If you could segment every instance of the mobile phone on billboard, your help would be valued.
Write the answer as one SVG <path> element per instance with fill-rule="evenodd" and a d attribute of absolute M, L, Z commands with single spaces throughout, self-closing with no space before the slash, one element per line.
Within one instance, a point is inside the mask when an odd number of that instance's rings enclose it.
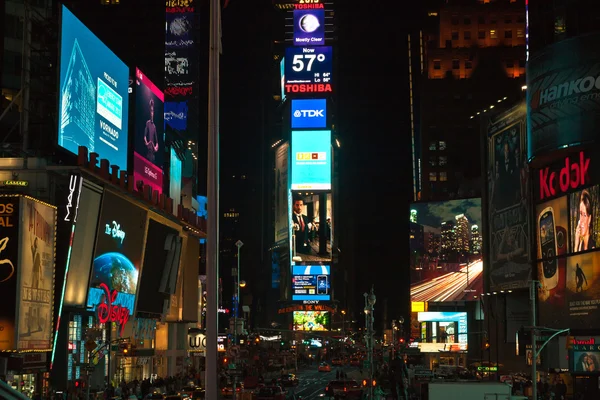
<path fill-rule="evenodd" d="M 539 232 L 538 235 L 538 241 L 540 248 L 540 254 L 542 259 L 547 259 L 542 262 L 543 270 L 544 286 L 549 290 L 554 289 L 558 284 L 558 261 L 556 257 L 558 253 L 556 227 L 555 225 L 554 212 L 552 207 L 547 207 L 539 214 L 538 221 Z"/>
<path fill-rule="evenodd" d="M 325 275 L 318 275 L 317 280 L 317 294 L 327 294 L 327 276 Z"/>

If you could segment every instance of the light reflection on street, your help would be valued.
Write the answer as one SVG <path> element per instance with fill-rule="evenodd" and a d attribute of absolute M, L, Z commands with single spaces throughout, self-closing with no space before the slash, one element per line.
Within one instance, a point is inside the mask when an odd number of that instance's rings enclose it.
<path fill-rule="evenodd" d="M 447 273 L 436 278 L 420 283 L 411 286 L 411 301 L 423 302 L 432 301 L 451 301 L 464 299 L 469 293 L 465 293 L 465 290 L 471 290 L 477 287 L 481 290 L 482 275 L 483 269 L 483 262 L 480 260 L 461 267 L 459 271 Z M 469 284 L 467 284 L 467 275 Z"/>

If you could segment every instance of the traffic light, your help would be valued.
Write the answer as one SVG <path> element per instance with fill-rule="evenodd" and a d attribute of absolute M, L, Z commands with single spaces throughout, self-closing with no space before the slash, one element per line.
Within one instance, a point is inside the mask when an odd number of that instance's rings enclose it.
<path fill-rule="evenodd" d="M 486 339 L 484 343 L 483 349 L 485 350 L 489 350 L 490 348 L 490 343 L 488 339 Z"/>
<path fill-rule="evenodd" d="M 405 343 L 405 339 L 404 338 L 400 338 L 399 343 L 402 345 L 406 344 Z"/>

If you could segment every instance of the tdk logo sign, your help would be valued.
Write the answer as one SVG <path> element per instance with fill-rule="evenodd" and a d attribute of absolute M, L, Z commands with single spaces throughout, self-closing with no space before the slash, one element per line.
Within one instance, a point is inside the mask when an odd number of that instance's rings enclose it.
<path fill-rule="evenodd" d="M 291 126 L 293 129 L 302 128 L 325 128 L 327 124 L 326 99 L 307 99 L 305 100 L 292 100 L 291 107 Z"/>

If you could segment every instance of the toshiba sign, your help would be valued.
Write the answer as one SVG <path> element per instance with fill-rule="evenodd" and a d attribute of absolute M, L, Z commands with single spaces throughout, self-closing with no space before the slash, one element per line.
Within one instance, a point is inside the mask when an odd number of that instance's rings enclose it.
<path fill-rule="evenodd" d="M 530 160 L 534 157 L 560 148 L 594 142 L 597 130 L 600 125 L 600 54 L 596 50 L 600 44 L 600 34 L 592 34 L 559 42 L 546 48 L 532 57 L 527 67 L 528 138 L 528 156 Z"/>

